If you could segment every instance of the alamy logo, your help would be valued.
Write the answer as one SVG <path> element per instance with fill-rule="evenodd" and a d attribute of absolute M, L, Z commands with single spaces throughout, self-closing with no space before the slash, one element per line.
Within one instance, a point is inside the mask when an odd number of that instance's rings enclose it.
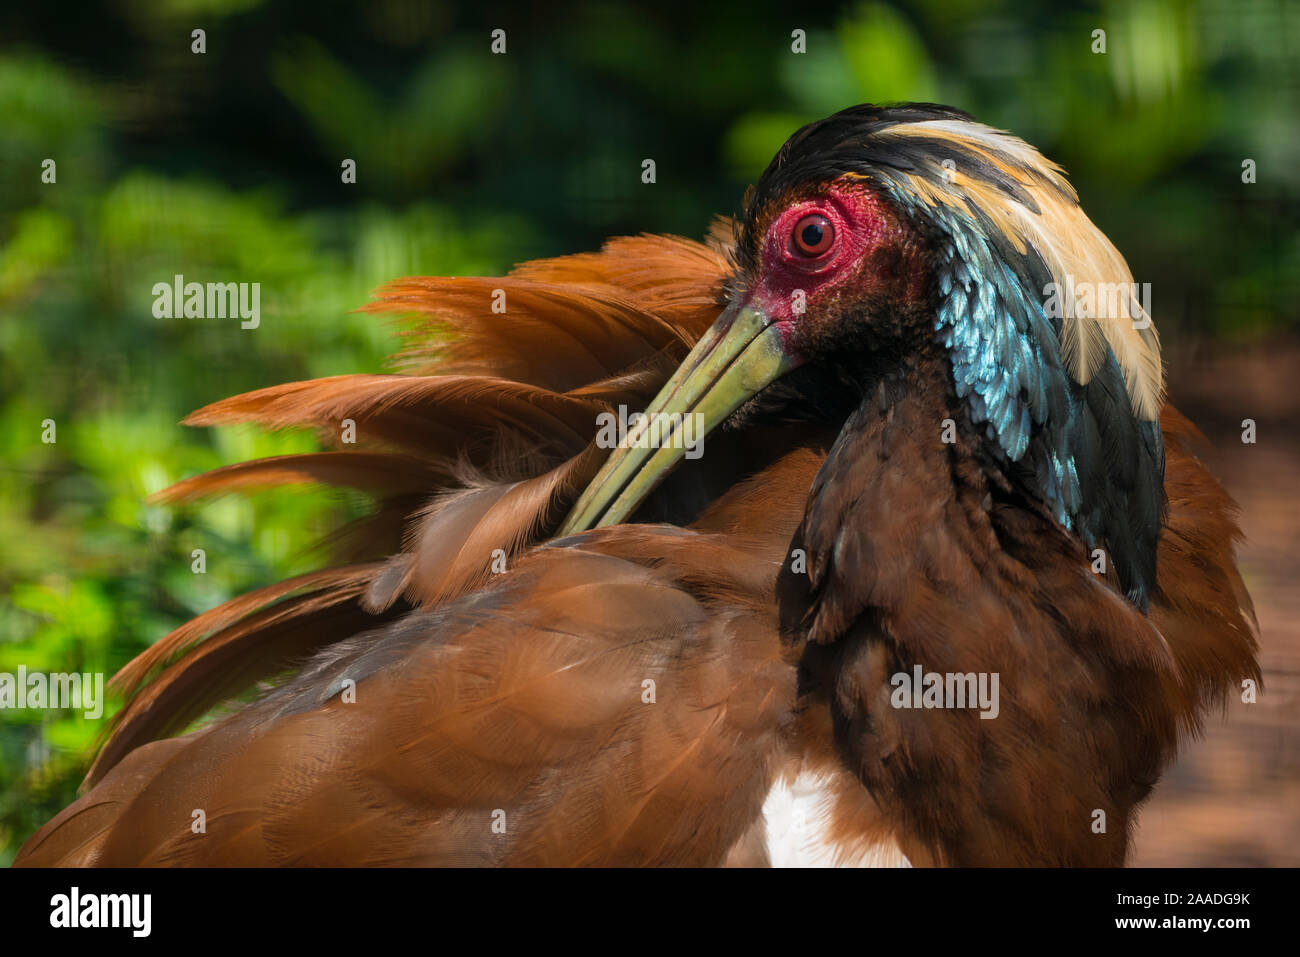
<path fill-rule="evenodd" d="M 639 412 L 628 414 L 627 405 L 619 405 L 616 412 L 602 412 L 597 417 L 598 433 L 596 439 L 597 446 L 602 449 L 623 448 L 685 448 L 685 459 L 694 460 L 702 457 L 705 428 L 703 413 L 652 413 L 648 416 Z"/>
<path fill-rule="evenodd" d="M 1131 322 L 1134 329 L 1143 330 L 1151 325 L 1151 283 L 1097 283 L 1086 281 L 1076 281 L 1073 275 L 1066 275 L 1064 284 L 1048 283 L 1043 290 L 1045 315 L 1050 319 L 1073 318 L 1090 318 L 1100 320 L 1120 320 Z"/>
<path fill-rule="evenodd" d="M 260 323 L 260 283 L 213 283 L 185 282 L 183 275 L 176 274 L 171 282 L 158 282 L 151 288 L 154 298 L 153 315 L 158 318 L 239 318 L 243 320 L 240 324 L 243 329 L 257 329 Z"/>
<path fill-rule="evenodd" d="M 83 710 L 86 719 L 94 720 L 102 717 L 104 700 L 104 673 L 56 673 L 28 672 L 25 666 L 19 666 L 16 673 L 0 672 L 0 709 L 17 709 Z"/>
<path fill-rule="evenodd" d="M 889 681 L 895 690 L 891 694 L 891 705 L 897 709 L 969 709 L 980 708 L 980 719 L 993 719 L 999 715 L 999 673 L 924 673 L 921 665 L 915 665 L 911 674 L 904 672 L 895 673 Z"/>
<path fill-rule="evenodd" d="M 82 894 L 77 886 L 73 886 L 68 894 L 56 894 L 51 899 L 50 926 L 56 928 L 131 928 L 135 937 L 148 937 L 151 932 L 151 894 Z"/>

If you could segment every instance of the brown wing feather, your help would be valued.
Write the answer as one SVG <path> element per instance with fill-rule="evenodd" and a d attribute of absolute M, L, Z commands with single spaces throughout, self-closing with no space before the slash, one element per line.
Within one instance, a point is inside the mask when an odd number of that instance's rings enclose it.
<path fill-rule="evenodd" d="M 248 616 L 292 595 L 350 586 L 367 578 L 374 565 L 315 571 L 270 585 L 236 597 L 192 619 L 175 629 L 121 669 L 113 678 L 111 684 L 128 696 L 133 695 L 147 679 L 199 642 Z"/>
<path fill-rule="evenodd" d="M 461 594 L 482 583 L 494 568 L 499 572 L 512 563 L 519 552 L 553 531 L 587 483 L 593 478 L 606 453 L 594 446 L 540 476 L 508 484 L 486 484 L 453 492 L 434 501 L 413 519 L 404 551 L 390 560 L 381 579 L 377 580 L 367 598 L 369 608 L 384 609 L 401 595 L 413 603 L 427 607 Z"/>
<path fill-rule="evenodd" d="M 190 414 L 183 422 L 190 425 L 217 425 L 252 422 L 270 428 L 315 425 L 338 431 L 344 419 L 355 420 L 358 436 L 373 434 L 382 440 L 418 451 L 441 449 L 443 457 L 450 457 L 504 428 L 514 429 L 537 442 L 555 443 L 575 451 L 585 447 L 600 405 L 524 383 L 483 376 L 448 375 L 442 376 L 344 375 L 276 386 L 222 400 Z"/>
<path fill-rule="evenodd" d="M 112 685 L 128 692 L 128 704 L 114 716 L 107 738 L 82 786 L 92 786 L 118 761 L 137 746 L 180 730 L 217 705 L 260 680 L 275 676 L 320 648 L 383 622 L 386 618 L 362 607 L 361 599 L 381 566 L 375 564 L 328 570 L 290 580 L 296 592 L 310 585 L 310 590 L 267 604 L 268 600 L 282 596 L 268 588 L 229 602 L 181 627 L 137 657 L 113 679 Z M 246 600 L 255 595 L 260 596 L 257 605 Z"/>
<path fill-rule="evenodd" d="M 701 244 L 671 237 L 644 236 L 613 240 L 600 252 L 523 264 L 507 279 L 409 279 L 388 285 L 368 311 L 411 313 L 424 321 L 409 329 L 404 364 L 419 375 L 351 375 L 280 385 L 220 400 L 188 416 L 188 425 L 256 423 L 269 428 L 315 426 L 326 444 L 337 445 L 343 418 L 355 420 L 360 451 L 346 450 L 241 463 L 181 481 L 155 497 L 165 502 L 297 482 L 351 485 L 373 492 L 382 502 L 374 515 L 340 534 L 339 551 L 372 559 L 376 542 L 402 541 L 402 550 L 377 563 L 316 573 L 242 596 L 189 622 L 136 658 L 113 681 L 130 703 L 114 720 L 87 782 L 97 781 L 131 748 L 195 718 L 196 702 L 211 706 L 287 659 L 296 613 L 319 647 L 381 622 L 403 595 L 425 603 L 449 598 L 484 580 L 495 548 L 504 548 L 511 563 L 520 549 L 548 532 L 603 455 L 590 446 L 598 412 L 617 402 L 646 401 L 714 317 L 726 256 Z M 507 313 L 493 313 L 491 290 L 507 290 Z M 220 689 L 188 698 L 177 689 Z M 273 610 L 265 606 L 305 590 Z M 162 672 L 142 698 L 139 689 Z"/>
<path fill-rule="evenodd" d="M 114 866 L 156 865 L 717 864 L 758 818 L 773 769 L 781 763 L 795 692 L 794 668 L 779 645 L 769 596 L 773 566 L 715 536 L 640 528 L 593 533 L 598 552 L 578 547 L 537 549 L 513 572 L 471 597 L 407 616 L 378 634 L 342 642 L 278 693 L 203 731 L 134 750 L 91 792 L 27 842 L 16 863 L 37 866 L 60 862 Z M 346 703 L 337 691 L 347 676 L 356 679 L 355 703 Z M 191 830 L 195 808 L 206 813 L 206 833 Z"/>
<path fill-rule="evenodd" d="M 317 484 L 375 490 L 392 495 L 426 491 L 451 480 L 450 474 L 423 459 L 395 453 L 357 452 L 325 452 L 277 456 L 225 466 L 176 483 L 151 497 L 151 504 L 185 502 L 234 491 L 252 491 L 289 484 Z"/>
<path fill-rule="evenodd" d="M 1157 591 L 1152 602 L 1151 618 L 1172 649 L 1180 678 L 1173 700 L 1183 730 L 1198 733 L 1208 709 L 1223 705 L 1231 693 L 1240 692 L 1242 679 L 1262 680 L 1258 657 L 1258 627 L 1252 603 L 1236 565 L 1236 546 L 1242 539 L 1235 502 L 1188 448 L 1204 438 L 1182 414 L 1167 404 L 1162 417 L 1166 454 L 1165 488 L 1169 507 L 1159 546 Z"/>

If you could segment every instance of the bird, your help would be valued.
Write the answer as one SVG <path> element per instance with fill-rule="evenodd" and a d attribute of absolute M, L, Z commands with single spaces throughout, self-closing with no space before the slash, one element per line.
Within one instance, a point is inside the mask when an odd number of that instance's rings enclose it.
<path fill-rule="evenodd" d="M 190 620 L 140 654 L 112 679 L 123 699 L 75 801 L 24 843 L 16 866 L 1117 866 L 1127 861 L 1138 811 L 1180 749 L 1245 682 L 1260 682 L 1258 626 L 1237 563 L 1237 507 L 1195 454 L 1204 438 L 1167 400 L 1159 338 L 1122 255 L 1084 212 L 1062 169 L 1021 139 L 941 104 L 856 105 L 798 129 L 745 194 L 735 218 L 717 218 L 702 241 L 650 233 L 611 239 L 598 251 L 525 262 L 502 277 L 398 278 L 362 308 L 401 324 L 402 346 L 390 371 L 279 384 L 214 402 L 183 420 L 189 425 L 316 429 L 322 451 L 238 463 L 181 481 L 159 495 L 165 503 L 310 483 L 363 489 L 374 511 L 336 534 L 334 565 L 241 595 Z"/>

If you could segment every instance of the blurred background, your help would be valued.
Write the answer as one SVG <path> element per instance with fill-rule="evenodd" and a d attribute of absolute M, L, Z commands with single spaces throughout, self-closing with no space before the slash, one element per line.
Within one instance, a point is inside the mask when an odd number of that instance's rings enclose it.
<path fill-rule="evenodd" d="M 293 379 L 383 369 L 394 344 L 385 322 L 352 313 L 382 281 L 405 274 L 496 274 L 520 260 L 594 248 L 608 235 L 653 231 L 701 237 L 715 214 L 737 212 L 743 191 L 797 126 L 855 103 L 931 99 L 1023 136 L 1066 167 L 1088 211 L 1152 289 L 1152 308 L 1166 346 L 1173 398 L 1213 440 L 1206 459 L 1243 505 L 1243 571 L 1259 608 L 1267 686 L 1256 705 L 1233 704 L 1158 787 L 1137 832 L 1134 864 L 1300 864 L 1300 596 L 1300 524 L 1294 494 L 1300 483 L 1300 304 L 1300 4 L 1286 0 L 1127 0 L 1111 3 L 950 0 L 847 4 L 791 14 L 788 2 L 725 0 L 684 11 L 539 0 L 523 11 L 488 2 L 461 5 L 393 0 L 344 5 L 247 0 L 116 0 L 101 3 L 6 4 L 0 18 L 0 671 L 112 672 L 179 623 L 240 592 L 315 567 L 317 538 L 365 503 L 305 489 L 167 510 L 144 505 L 145 496 L 196 472 L 242 459 L 311 449 L 309 434 L 190 430 L 176 424 L 185 413 L 225 395 Z M 101 724 L 74 712 L 0 710 L 0 866 L 37 827 L 72 799 Z M 152 286 L 179 273 L 199 281 L 261 282 L 261 328 L 246 332 L 233 320 L 154 318 Z M 191 550 L 206 549 L 207 574 L 191 572 Z M 506 54 L 491 54 L 491 30 L 506 30 Z M 1258 442 L 1242 443 L 1242 419 L 1256 421 Z M 641 182 L 643 159 L 656 160 L 656 183 Z M 356 161 L 356 184 L 341 183 L 343 160 Z M 806 53 L 792 53 L 792 30 L 806 31 Z M 43 420 L 56 420 L 57 442 L 42 443 Z M 205 30 L 206 53 L 192 53 L 192 30 Z M 56 160 L 56 182 L 42 182 L 43 160 Z"/>

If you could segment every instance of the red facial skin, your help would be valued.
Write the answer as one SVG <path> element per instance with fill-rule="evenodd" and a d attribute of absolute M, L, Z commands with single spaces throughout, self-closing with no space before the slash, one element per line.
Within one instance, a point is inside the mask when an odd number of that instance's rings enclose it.
<path fill-rule="evenodd" d="M 910 240 L 911 232 L 889 205 L 862 183 L 838 181 L 792 203 L 773 216 L 767 228 L 759 254 L 759 275 L 749 294 L 749 303 L 767 314 L 782 332 L 783 343 L 793 353 L 799 353 L 797 341 L 816 331 L 805 327 L 810 323 L 831 322 L 844 308 L 886 297 L 919 297 L 923 287 L 919 247 Z M 812 257 L 801 250 L 795 236 L 796 228 L 809 215 L 823 216 L 834 230 L 834 237 L 826 251 Z M 804 291 L 803 312 L 797 312 L 796 290 Z"/>

